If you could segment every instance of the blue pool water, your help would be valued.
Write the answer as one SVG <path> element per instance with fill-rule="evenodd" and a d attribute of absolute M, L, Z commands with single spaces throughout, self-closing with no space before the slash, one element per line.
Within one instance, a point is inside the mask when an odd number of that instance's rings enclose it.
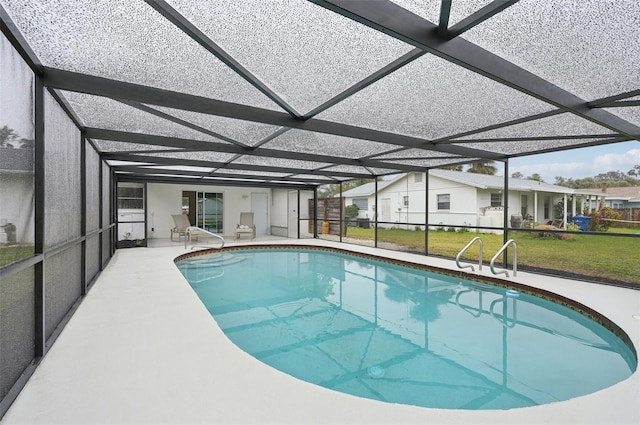
<path fill-rule="evenodd" d="M 264 363 L 303 380 L 338 391 L 381 401 L 437 408 L 468 409 L 505 409 L 550 403 L 594 392 L 626 379 L 636 370 L 636 354 L 614 334 L 593 320 L 567 307 L 512 289 L 501 288 L 339 252 L 310 249 L 266 248 L 225 251 L 181 260 L 176 264 L 224 332 L 239 347 Z"/>

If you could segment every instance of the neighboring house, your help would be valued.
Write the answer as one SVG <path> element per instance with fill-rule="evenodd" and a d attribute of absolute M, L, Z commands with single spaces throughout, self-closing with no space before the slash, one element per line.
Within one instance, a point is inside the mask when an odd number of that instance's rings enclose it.
<path fill-rule="evenodd" d="M 429 203 L 429 224 L 433 225 L 497 227 L 502 227 L 504 216 L 504 177 L 444 170 L 429 170 Z M 401 174 L 392 180 L 378 183 L 377 203 L 372 182 L 343 193 L 346 205 L 355 204 L 361 209 L 359 217 L 377 218 L 382 227 L 392 227 L 396 223 L 408 223 L 418 225 L 425 223 L 425 173 Z M 591 193 L 532 180 L 509 178 L 509 211 L 508 216 L 513 217 L 516 224 L 526 217 L 530 218 L 539 223 L 562 222 L 563 213 L 557 214 L 555 206 L 560 202 L 565 201 L 567 215 L 577 215 L 581 213 L 590 196 L 595 199 L 597 195 Z"/>
<path fill-rule="evenodd" d="M 596 189 L 591 189 L 592 192 L 597 194 L 601 197 L 604 197 L 604 206 L 619 210 L 628 209 L 640 208 L 640 187 L 613 187 L 605 188 L 600 190 Z M 590 208 L 597 208 L 598 206 L 595 201 L 590 204 Z"/>
<path fill-rule="evenodd" d="M 0 197 L 3 201 L 0 207 L 0 244 L 17 243 L 33 244 L 34 240 L 34 196 L 24 196 L 29 193 L 33 194 L 34 182 L 34 151 L 30 147 L 18 148 L 0 147 Z"/>

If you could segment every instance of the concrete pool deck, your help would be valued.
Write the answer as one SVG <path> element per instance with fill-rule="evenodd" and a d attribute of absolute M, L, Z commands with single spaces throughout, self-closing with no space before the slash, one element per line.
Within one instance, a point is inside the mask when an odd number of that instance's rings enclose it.
<path fill-rule="evenodd" d="M 432 409 L 373 401 L 333 391 L 301 381 L 262 364 L 232 344 L 222 332 L 173 263 L 175 257 L 186 252 L 184 245 L 168 243 L 162 247 L 118 250 L 77 310 L 3 419 L 0 424 L 205 424 L 258 423 L 288 424 L 319 423 L 344 424 L 350 423 L 504 424 L 640 424 L 640 376 L 638 372 L 625 381 L 596 393 L 561 402 L 534 407 L 501 411 L 472 411 Z M 518 277 L 507 280 L 531 285 L 569 297 L 609 317 L 627 333 L 638 351 L 640 344 L 640 320 L 632 316 L 640 314 L 640 291 L 518 272 Z M 319 240 L 299 240 L 284 239 L 255 242 L 332 246 L 451 269 L 455 269 L 455 262 L 417 255 Z"/>

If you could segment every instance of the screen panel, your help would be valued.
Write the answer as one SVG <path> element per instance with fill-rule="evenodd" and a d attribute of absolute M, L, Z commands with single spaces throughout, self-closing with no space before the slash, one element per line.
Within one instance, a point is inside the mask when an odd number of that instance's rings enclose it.
<path fill-rule="evenodd" d="M 45 263 L 45 338 L 48 339 L 76 300 L 81 296 L 81 245 L 76 245 L 68 249 L 51 257 L 46 258 Z"/>
<path fill-rule="evenodd" d="M 81 152 L 81 141 L 80 132 L 51 95 L 46 92 L 45 97 L 45 241 L 45 247 L 51 247 L 79 237 L 81 233 L 80 221 L 81 184 L 80 180 L 81 168 L 80 158 Z"/>
<path fill-rule="evenodd" d="M 35 347 L 35 305 L 34 266 L 0 280 L 0 399 L 4 398 L 10 389 L 34 357 Z"/>
<path fill-rule="evenodd" d="M 34 232 L 34 75 L 5 37 L 0 33 L 0 267 L 20 260 L 33 254 Z"/>
<path fill-rule="evenodd" d="M 275 110 L 281 110 L 278 106 L 144 2 L 124 0 L 78 0 L 53 3 L 27 0 L 3 0 L 3 4 L 10 16 L 40 59 L 46 66 L 165 89 Z"/>
<path fill-rule="evenodd" d="M 425 55 L 320 114 L 317 118 L 418 137 L 430 140 L 455 134 L 551 110 L 553 106 L 432 55 Z"/>
<path fill-rule="evenodd" d="M 99 229 L 100 207 L 100 184 L 99 180 L 100 166 L 100 159 L 98 154 L 93 148 L 89 142 L 85 140 L 86 146 L 86 213 L 87 233 Z"/>

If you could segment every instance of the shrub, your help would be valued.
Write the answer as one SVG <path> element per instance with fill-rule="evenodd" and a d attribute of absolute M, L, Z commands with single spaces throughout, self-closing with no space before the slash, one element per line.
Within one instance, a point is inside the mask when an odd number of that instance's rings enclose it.
<path fill-rule="evenodd" d="M 572 231 L 581 231 L 581 227 L 574 223 L 567 223 L 567 229 L 565 230 Z"/>
<path fill-rule="evenodd" d="M 456 232 L 456 228 L 454 227 L 450 227 L 452 226 L 448 227 L 446 231 L 448 232 L 452 232 L 454 233 Z"/>
<path fill-rule="evenodd" d="M 356 218 L 358 216 L 359 210 L 358 206 L 354 204 L 350 204 L 352 205 L 347 205 L 345 208 L 345 216 L 350 219 Z"/>
<path fill-rule="evenodd" d="M 590 231 L 606 232 L 613 223 L 608 220 L 619 220 L 621 217 L 619 213 L 609 207 L 603 207 L 591 215 L 591 220 L 589 226 Z"/>

